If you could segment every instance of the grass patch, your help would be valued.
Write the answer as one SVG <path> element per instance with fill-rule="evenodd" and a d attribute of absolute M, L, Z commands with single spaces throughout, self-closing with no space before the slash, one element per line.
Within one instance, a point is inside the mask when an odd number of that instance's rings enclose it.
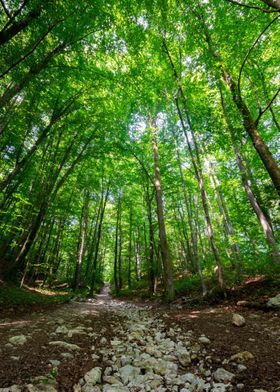
<path fill-rule="evenodd" d="M 73 295 L 72 293 L 65 293 L 47 290 L 31 288 L 23 287 L 25 288 L 19 288 L 14 286 L 10 286 L 5 284 L 0 284 L 0 303 L 3 307 L 3 305 L 9 306 L 31 304 L 56 303 L 68 302 Z"/>

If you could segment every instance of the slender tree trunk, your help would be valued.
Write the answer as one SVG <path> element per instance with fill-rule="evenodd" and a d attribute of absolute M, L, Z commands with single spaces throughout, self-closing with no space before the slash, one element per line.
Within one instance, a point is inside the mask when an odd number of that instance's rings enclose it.
<path fill-rule="evenodd" d="M 118 256 L 119 248 L 118 250 L 119 244 L 119 224 L 120 220 L 121 204 L 121 197 L 119 196 L 117 207 L 117 217 L 116 221 L 115 238 L 114 258 L 114 287 L 117 294 L 119 293 L 120 287 L 119 289 L 118 270 Z"/>
<path fill-rule="evenodd" d="M 156 129 L 153 123 L 151 125 L 152 141 L 152 145 L 154 156 L 155 185 L 156 196 L 157 210 L 158 221 L 159 229 L 159 235 L 161 247 L 161 252 L 163 265 L 163 269 L 164 289 L 165 290 L 164 297 L 167 302 L 171 302 L 175 297 L 173 281 L 171 261 L 169 251 L 166 232 L 164 217 L 163 202 L 162 198 L 161 183 L 158 148 L 156 134 Z"/>
<path fill-rule="evenodd" d="M 99 249 L 101 239 L 103 220 L 107 202 L 109 195 L 109 184 L 108 186 L 105 194 L 104 201 L 103 203 L 102 201 L 102 207 L 100 217 L 98 224 L 96 236 L 95 249 L 93 263 L 93 267 L 91 284 L 90 295 L 93 295 L 93 292 L 95 284 L 97 272 L 98 259 Z M 102 196 L 102 200 L 103 202 L 103 198 Z"/>
<path fill-rule="evenodd" d="M 271 7 L 277 10 L 280 10 L 280 0 L 261 0 L 262 2 Z"/>
<path fill-rule="evenodd" d="M 177 158 L 181 181 L 183 191 L 184 199 L 185 204 L 187 209 L 188 221 L 191 235 L 192 251 L 191 255 L 193 263 L 196 267 L 198 274 L 200 278 L 202 290 L 203 295 L 206 295 L 207 291 L 205 283 L 202 272 L 201 266 L 198 255 L 197 240 L 195 231 L 193 225 L 193 221 L 192 214 L 189 201 L 188 199 L 186 187 L 185 180 L 183 173 L 181 159 L 174 132 L 173 130 L 173 135 L 175 143 Z"/>
<path fill-rule="evenodd" d="M 195 149 L 196 153 L 196 160 L 189 140 L 189 137 L 185 125 L 181 112 L 179 105 L 178 100 L 176 100 L 177 108 L 183 130 L 186 140 L 188 148 L 191 158 L 192 164 L 194 168 L 195 176 L 199 186 L 206 224 L 206 226 L 208 237 L 215 260 L 218 271 L 218 281 L 222 291 L 224 287 L 224 282 L 223 269 L 215 239 L 210 216 L 207 198 L 201 166 L 198 150 L 194 133 L 193 131 L 192 136 L 193 142 L 196 147 Z M 192 129 L 192 126 L 188 116 L 187 118 L 189 127 Z"/>
<path fill-rule="evenodd" d="M 118 285 L 120 291 L 122 288 L 122 245 L 123 239 L 122 224 L 122 220 L 121 213 L 120 211 L 119 228 L 119 236 L 118 255 Z"/>
<path fill-rule="evenodd" d="M 233 147 L 235 155 L 240 172 L 242 181 L 246 194 L 251 205 L 256 215 L 263 230 L 266 239 L 268 243 L 272 250 L 272 256 L 275 262 L 278 264 L 280 263 L 280 254 L 278 246 L 275 239 L 273 231 L 272 226 L 266 215 L 259 204 L 257 199 L 254 194 L 252 190 L 247 176 L 246 169 L 243 163 L 241 155 L 239 150 L 234 139 L 234 134 L 233 127 L 228 116 L 227 111 L 221 90 L 220 91 L 221 95 L 221 99 L 224 116 L 232 139 Z"/>
<path fill-rule="evenodd" d="M 253 145 L 264 165 L 279 195 L 280 195 L 280 169 L 275 159 L 262 138 L 258 131 L 258 119 L 254 120 L 252 115 L 249 109 L 241 95 L 237 83 L 234 81 L 232 76 L 226 68 L 219 53 L 216 51 L 211 38 L 205 22 L 200 14 L 200 20 L 204 30 L 205 39 L 208 45 L 210 53 L 219 64 L 221 73 L 222 76 L 231 93 L 232 99 L 243 120 L 244 128 L 252 141 Z M 275 1 L 265 1 L 267 4 L 272 3 L 276 4 L 279 0 Z"/>
<path fill-rule="evenodd" d="M 76 292 L 79 288 L 81 281 L 81 275 L 82 267 L 84 252 L 85 244 L 85 240 L 87 233 L 88 222 L 89 204 L 89 195 L 88 192 L 85 196 L 85 198 L 83 206 L 81 215 L 80 230 L 80 241 L 78 254 L 76 268 L 74 286 Z"/>
<path fill-rule="evenodd" d="M 234 256 L 233 264 L 237 271 L 238 272 L 240 265 L 240 251 L 239 244 L 233 239 L 235 235 L 235 231 L 231 220 L 229 214 L 228 210 L 223 194 L 220 184 L 214 172 L 214 167 L 212 162 L 210 163 L 211 169 L 211 178 L 213 186 L 216 193 L 216 198 L 218 206 L 219 211 L 222 217 L 225 233 L 229 240 L 232 255 Z"/>
<path fill-rule="evenodd" d="M 200 156 L 192 124 L 189 114 L 186 100 L 179 76 L 175 67 L 167 46 L 165 40 L 163 40 L 163 46 L 164 50 L 167 55 L 174 77 L 177 83 L 179 92 L 181 96 L 188 125 L 191 133 L 195 151 L 195 156 L 194 156 L 185 125 L 179 105 L 178 98 L 177 96 L 176 100 L 176 104 L 180 120 L 187 143 L 192 162 L 194 168 L 195 174 L 200 190 L 206 223 L 206 227 L 212 251 L 215 258 L 216 264 L 218 271 L 218 281 L 222 291 L 224 287 L 224 277 L 222 265 L 214 236 L 209 210 L 202 172 L 202 167 L 200 159 Z"/>
<path fill-rule="evenodd" d="M 22 79 L 12 86 L 9 86 L 0 98 L 0 107 L 4 107 L 18 94 L 23 90 L 23 88 L 27 86 L 31 80 L 43 70 L 47 67 L 48 63 L 58 54 L 62 52 L 66 45 L 65 43 L 62 43 L 46 54 L 46 55 L 38 64 L 34 64 L 29 70 L 23 77 Z"/>
<path fill-rule="evenodd" d="M 148 265 L 149 283 L 149 290 L 152 295 L 154 294 L 155 286 L 155 282 L 154 261 L 154 230 L 153 226 L 152 207 L 152 199 L 150 195 L 149 194 L 149 184 L 147 184 L 146 191 L 146 196 L 147 214 L 149 226 L 149 261 Z"/>
<path fill-rule="evenodd" d="M 128 288 L 131 289 L 131 268 L 132 250 L 132 209 L 130 206 L 129 223 L 129 237 L 128 254 Z"/>
<path fill-rule="evenodd" d="M 19 20 L 12 23 L 9 28 L 4 29 L 0 31 L 0 46 L 8 42 L 9 41 L 20 32 L 26 28 L 31 22 L 37 19 L 40 15 L 42 8 L 42 2 L 40 2 L 37 6 L 28 12 L 26 16 Z"/>

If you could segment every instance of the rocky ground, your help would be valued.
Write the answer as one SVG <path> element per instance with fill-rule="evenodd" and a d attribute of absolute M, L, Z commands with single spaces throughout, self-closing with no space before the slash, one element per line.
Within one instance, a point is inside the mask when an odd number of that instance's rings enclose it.
<path fill-rule="evenodd" d="M 188 309 L 181 303 L 168 307 L 155 307 L 148 303 L 135 304 L 110 298 L 107 286 L 104 292 L 95 299 L 87 302 L 74 302 L 52 308 L 46 311 L 40 310 L 22 318 L 11 314 L 0 321 L 0 392 L 38 391 L 111 392 L 141 391 L 220 392 L 236 391 L 253 392 L 271 392 L 280 391 L 280 312 L 275 310 L 267 312 L 259 310 L 225 304 L 196 310 Z"/>

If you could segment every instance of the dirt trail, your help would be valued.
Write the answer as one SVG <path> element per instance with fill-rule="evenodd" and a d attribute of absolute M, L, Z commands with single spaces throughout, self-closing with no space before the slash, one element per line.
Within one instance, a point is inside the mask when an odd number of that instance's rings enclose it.
<path fill-rule="evenodd" d="M 265 313 L 261 311 L 239 310 L 246 320 L 245 326 L 239 328 L 232 326 L 231 319 L 236 308 L 221 306 L 194 311 L 175 306 L 168 308 L 152 308 L 150 304 L 138 305 L 124 301 L 112 299 L 109 294 L 109 286 L 105 286 L 101 294 L 86 302 L 72 302 L 47 311 L 40 311 L 21 318 L 14 316 L 0 321 L 0 392 L 39 391 L 111 392 L 170 391 L 190 392 L 195 391 L 215 392 L 264 390 L 268 392 L 280 391 L 280 335 L 279 312 Z"/>

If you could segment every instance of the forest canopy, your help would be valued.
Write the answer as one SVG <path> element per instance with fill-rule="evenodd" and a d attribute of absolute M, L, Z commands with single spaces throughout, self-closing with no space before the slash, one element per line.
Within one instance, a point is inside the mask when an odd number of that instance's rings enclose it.
<path fill-rule="evenodd" d="M 111 280 L 117 293 L 126 289 L 147 288 L 152 295 L 161 286 L 169 302 L 180 288 L 180 278 L 188 284 L 198 281 L 203 295 L 216 285 L 222 289 L 249 274 L 280 271 L 279 234 L 280 157 L 279 118 L 279 35 L 280 0 L 184 0 L 124 1 L 0 0 L 0 163 L 0 277 L 4 280 L 50 284 L 66 283 L 76 290 L 86 287 L 91 295 L 102 282 Z"/>

